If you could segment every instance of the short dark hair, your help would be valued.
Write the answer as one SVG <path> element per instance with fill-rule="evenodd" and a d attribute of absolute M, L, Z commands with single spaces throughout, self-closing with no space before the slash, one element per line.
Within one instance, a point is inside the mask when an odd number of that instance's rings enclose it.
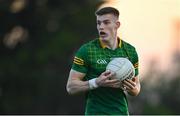
<path fill-rule="evenodd" d="M 118 17 L 119 17 L 119 12 L 116 8 L 110 7 L 105 7 L 101 8 L 94 13 L 97 15 L 101 15 L 99 16 L 107 14 L 112 14 Z"/>

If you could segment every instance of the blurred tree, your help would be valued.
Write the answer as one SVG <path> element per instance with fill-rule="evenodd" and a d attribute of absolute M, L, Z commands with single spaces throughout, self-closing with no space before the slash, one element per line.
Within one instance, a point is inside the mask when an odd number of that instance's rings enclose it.
<path fill-rule="evenodd" d="M 130 113 L 133 114 L 137 114 L 156 115 L 179 115 L 180 113 L 179 109 L 180 101 L 179 97 L 180 93 L 179 89 L 180 85 L 180 74 L 179 70 L 180 70 L 178 66 L 177 72 L 174 72 L 174 68 L 176 67 L 171 67 L 171 70 L 166 71 L 164 72 L 160 72 L 162 71 L 158 70 L 156 62 L 155 63 L 154 61 L 149 63 L 152 64 L 149 68 L 148 73 L 142 78 L 144 78 L 142 82 L 141 83 L 141 90 L 140 95 L 135 98 L 133 97 L 128 96 L 130 101 L 129 103 L 130 105 Z M 174 62 L 174 64 L 180 64 L 180 58 L 178 61 Z"/>
<path fill-rule="evenodd" d="M 83 96 L 74 96 L 72 97 L 68 95 L 65 89 L 66 83 L 68 76 L 74 51 L 81 44 L 86 41 L 96 37 L 96 23 L 94 13 L 95 10 L 104 0 L 91 1 L 93 0 L 70 0 L 66 1 L 58 0 L 8 0 L 0 0 L 0 52 L 0 100 L 1 104 L 0 110 L 0 114 L 83 114 L 84 106 Z"/>

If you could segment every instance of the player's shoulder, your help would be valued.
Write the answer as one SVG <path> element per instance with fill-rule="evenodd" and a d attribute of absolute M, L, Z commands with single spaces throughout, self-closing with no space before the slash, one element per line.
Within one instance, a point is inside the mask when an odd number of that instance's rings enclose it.
<path fill-rule="evenodd" d="M 96 48 L 97 42 L 98 42 L 97 39 L 92 39 L 94 40 L 91 40 L 81 45 L 77 52 L 83 54 L 87 54 L 89 50 L 90 51 L 92 49 Z"/>
<path fill-rule="evenodd" d="M 130 43 L 125 41 L 121 39 L 123 46 L 124 47 L 130 49 L 134 49 L 135 51 L 135 47 L 131 44 Z"/>

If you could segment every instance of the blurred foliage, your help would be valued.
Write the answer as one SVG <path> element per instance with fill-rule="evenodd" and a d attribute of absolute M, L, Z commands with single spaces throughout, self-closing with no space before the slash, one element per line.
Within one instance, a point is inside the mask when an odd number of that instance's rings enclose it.
<path fill-rule="evenodd" d="M 84 110 L 84 105 L 83 96 L 69 96 L 67 93 L 65 88 L 74 52 L 82 43 L 95 37 L 96 37 L 96 21 L 94 13 L 96 9 L 103 1 L 101 0 L 94 1 L 90 0 L 35 0 L 0 0 L 0 53 L 0 103 L 0 113 L 3 114 L 83 114 Z M 10 39 L 10 35 L 17 26 L 24 30 L 22 32 L 26 32 L 25 41 L 20 41 L 23 37 L 15 38 L 20 32 L 16 33 Z"/>
<path fill-rule="evenodd" d="M 84 114 L 84 95 L 72 96 L 68 95 L 65 88 L 74 53 L 78 49 L 80 45 L 96 37 L 97 37 L 96 26 L 96 20 L 94 14 L 94 12 L 99 5 L 103 3 L 103 0 L 27 0 L 0 0 L 0 114 Z M 178 107 L 180 105 L 180 101 L 179 97 L 180 93 L 178 89 L 180 85 L 179 67 L 174 75 L 169 75 L 169 72 L 162 72 L 158 71 L 157 66 L 149 67 L 149 71 L 145 76 L 142 82 L 142 89 L 140 95 L 136 97 L 132 97 L 128 96 L 129 100 L 130 114 L 180 114 Z M 180 64 L 179 60 L 174 64 Z"/>
<path fill-rule="evenodd" d="M 180 59 L 175 57 L 176 61 L 172 61 L 173 65 L 173 67 L 170 67 L 167 71 L 163 71 L 163 72 L 158 69 L 158 65 L 154 62 L 150 62 L 151 65 L 147 73 L 143 78 L 144 78 L 141 83 L 141 91 L 139 95 L 135 98 L 130 96 L 128 96 L 130 101 L 129 102 L 130 106 L 130 110 L 131 114 L 137 114 L 156 115 L 179 115 L 180 113 L 179 109 L 180 101 L 179 97 L 180 95 L 180 90 L 179 92 L 180 84 L 180 71 L 179 73 L 180 67 Z M 179 52 L 178 52 L 174 54 L 177 54 L 179 58 L 180 55 Z"/>

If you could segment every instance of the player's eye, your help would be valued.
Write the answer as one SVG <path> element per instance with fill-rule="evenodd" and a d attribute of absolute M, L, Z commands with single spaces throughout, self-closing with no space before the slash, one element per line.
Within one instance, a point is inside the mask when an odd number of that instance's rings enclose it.
<path fill-rule="evenodd" d="M 111 22 L 107 21 L 102 22 L 106 25 L 107 25 Z"/>
<path fill-rule="evenodd" d="M 97 25 L 100 25 L 102 23 L 99 21 L 97 21 Z"/>

